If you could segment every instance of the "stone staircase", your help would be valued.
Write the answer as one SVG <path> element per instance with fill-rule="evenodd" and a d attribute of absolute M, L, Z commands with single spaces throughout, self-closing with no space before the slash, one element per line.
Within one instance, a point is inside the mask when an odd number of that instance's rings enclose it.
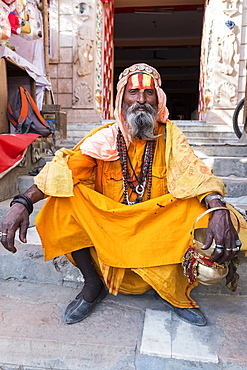
<path fill-rule="evenodd" d="M 184 133 L 197 156 L 202 159 L 205 163 L 214 170 L 215 175 L 221 177 L 225 184 L 227 189 L 227 197 L 235 205 L 239 205 L 247 209 L 247 181 L 245 180 L 247 172 L 247 143 L 241 143 L 235 134 L 231 126 L 223 125 L 209 125 L 202 121 L 190 120 L 192 121 L 174 121 Z M 77 124 L 73 125 L 68 126 L 68 144 L 77 142 L 92 129 L 100 125 L 81 125 Z M 105 120 L 103 124 L 113 121 L 111 120 Z"/>
<path fill-rule="evenodd" d="M 224 125 L 207 125 L 202 121 L 174 121 L 185 134 L 196 155 L 203 160 L 203 162 L 214 170 L 214 174 L 222 179 L 226 186 L 227 191 L 226 198 L 232 204 L 241 208 L 247 211 L 247 183 L 246 179 L 247 171 L 247 143 L 242 143 L 236 136 L 232 127 Z"/>
<path fill-rule="evenodd" d="M 76 143 L 78 142 L 84 137 L 93 129 L 102 125 L 98 124 L 82 124 L 84 125 L 78 124 L 69 124 L 67 128 L 67 140 L 70 142 Z M 109 123 L 107 122 L 112 122 L 112 120 L 105 120 L 104 119 L 103 124 Z"/>
<path fill-rule="evenodd" d="M 172 122 L 175 122 L 185 134 L 188 139 L 189 143 L 193 145 L 196 144 L 202 145 L 219 144 L 225 144 L 223 145 L 229 144 L 233 145 L 235 144 L 239 144 L 239 140 L 235 134 L 232 127 L 227 125 L 217 125 L 207 124 L 203 121 L 198 121 L 194 120 L 188 121 L 176 120 Z"/>

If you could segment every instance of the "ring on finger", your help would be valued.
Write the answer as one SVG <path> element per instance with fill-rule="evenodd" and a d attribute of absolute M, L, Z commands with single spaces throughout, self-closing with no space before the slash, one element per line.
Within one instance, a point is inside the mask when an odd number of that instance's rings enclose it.
<path fill-rule="evenodd" d="M 226 248 L 226 251 L 232 251 L 232 248 Z"/>
<path fill-rule="evenodd" d="M 1 232 L 0 233 L 0 237 L 5 236 L 7 236 L 7 233 Z"/>
<path fill-rule="evenodd" d="M 238 252 L 240 249 L 240 247 L 236 247 L 232 249 L 232 252 Z"/>
<path fill-rule="evenodd" d="M 240 240 L 238 238 L 235 242 L 237 248 L 238 246 L 240 248 L 242 244 Z"/>
<path fill-rule="evenodd" d="M 216 245 L 215 248 L 219 250 L 223 250 L 226 248 L 222 245 Z"/>

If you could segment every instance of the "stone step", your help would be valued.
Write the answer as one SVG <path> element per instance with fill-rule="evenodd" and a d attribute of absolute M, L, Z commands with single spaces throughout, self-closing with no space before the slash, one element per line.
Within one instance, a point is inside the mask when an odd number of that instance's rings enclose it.
<path fill-rule="evenodd" d="M 232 127 L 224 125 L 195 125 L 183 124 L 179 124 L 178 127 L 184 132 L 196 131 L 203 132 L 214 132 L 215 134 L 216 135 L 220 133 L 230 133 L 234 135 L 235 135 L 235 133 Z"/>
<path fill-rule="evenodd" d="M 61 140 L 58 144 L 57 142 L 56 149 L 57 150 L 63 148 L 72 149 L 78 142 L 79 141 L 75 141 L 72 139 L 68 139 L 64 140 Z"/>
<path fill-rule="evenodd" d="M 201 145 L 193 143 L 191 145 L 193 150 L 198 157 L 203 158 L 212 156 L 217 157 L 215 156 L 226 157 L 241 157 L 246 158 L 247 156 L 247 146 L 245 145 L 235 144 L 237 145 L 231 145 L 223 143 L 219 143 L 215 144 L 204 143 Z"/>
<path fill-rule="evenodd" d="M 67 140 L 77 143 L 78 142 L 90 132 L 91 130 L 96 128 L 102 126 L 102 124 L 69 124 L 67 127 Z"/>
<path fill-rule="evenodd" d="M 194 135 L 190 137 L 187 137 L 187 140 L 190 145 L 194 145 L 195 144 L 199 145 L 212 144 L 212 143 L 219 144 L 237 145 L 239 139 L 235 138 L 227 138 L 227 139 L 219 137 L 212 137 L 194 136 Z"/>
<path fill-rule="evenodd" d="M 214 131 L 204 131 L 193 130 L 189 131 L 183 131 L 187 139 L 198 137 L 203 137 L 206 142 L 209 139 L 213 139 L 217 140 L 219 139 L 229 141 L 233 141 L 237 143 L 239 140 L 233 133 L 229 132 L 217 132 L 217 133 Z"/>
<path fill-rule="evenodd" d="M 224 177 L 221 176 L 221 178 L 224 183 L 226 187 L 228 197 L 236 198 L 246 196 L 247 194 L 247 183 L 246 178 L 242 178 L 231 175 L 232 176 Z"/>
<path fill-rule="evenodd" d="M 91 130 L 98 127 L 102 126 L 107 123 L 112 121 L 108 120 L 110 121 L 104 120 L 106 121 L 102 121 L 102 123 L 85 123 L 79 124 L 81 123 L 74 123 L 76 124 L 69 123 L 67 126 L 67 132 L 75 131 L 84 130 L 90 131 Z"/>
<path fill-rule="evenodd" d="M 181 125 L 190 126 L 207 126 L 206 121 L 192 120 L 171 120 L 178 126 L 183 126 Z"/>
<path fill-rule="evenodd" d="M 0 366 L 3 370 L 15 370 L 19 369 L 28 370 L 44 370 L 48 369 L 61 370 L 80 370 L 84 369 L 99 370 L 122 369 L 135 370 L 136 347 L 141 337 L 145 308 L 151 304 L 148 296 L 141 300 L 137 309 L 134 305 L 134 301 L 127 298 L 125 302 L 121 302 L 121 299 L 107 298 L 97 306 L 92 314 L 84 321 L 75 325 L 68 325 L 63 323 L 62 319 L 64 311 L 68 303 L 75 298 L 79 291 L 71 288 L 53 286 L 49 284 L 31 284 L 12 281 L 6 282 L 0 281 L 2 296 L 0 304 L 1 314 L 1 322 L 0 345 L 1 349 Z"/>
<path fill-rule="evenodd" d="M 73 147 L 83 139 L 88 133 L 89 132 L 84 132 L 82 136 L 78 135 L 80 134 L 78 133 L 74 136 L 72 135 L 68 135 L 67 138 L 69 141 L 69 142 L 73 144 L 71 147 Z M 66 147 L 67 149 L 67 146 Z"/>
<path fill-rule="evenodd" d="M 242 213 L 247 215 L 247 194 L 246 196 L 232 197 L 228 196 L 228 194 L 226 194 L 225 197 L 226 201 L 235 207 L 236 209 Z"/>
<path fill-rule="evenodd" d="M 239 140 L 235 134 L 232 126 L 224 125 L 209 125 L 202 121 L 174 121 L 177 125 L 184 133 L 188 140 L 191 145 L 196 144 L 201 144 L 201 145 L 213 143 L 221 144 L 222 143 L 234 144 L 238 144 Z"/>
<path fill-rule="evenodd" d="M 66 257 L 62 256 L 52 260 L 45 262 L 40 239 L 35 227 L 28 227 L 27 238 L 27 243 L 23 243 L 19 241 L 18 232 L 15 241 L 15 246 L 18 250 L 14 255 L 6 250 L 1 246 L 0 251 L 1 260 L 0 271 L 0 279 L 7 280 L 17 280 L 31 283 L 46 284 L 63 285 L 76 288 L 82 285 L 83 278 L 78 269 L 67 260 Z"/>
<path fill-rule="evenodd" d="M 239 177 L 247 177 L 247 156 L 246 158 L 240 157 L 221 157 L 217 156 L 203 157 L 203 155 L 200 156 L 200 157 L 206 165 L 214 170 L 214 174 L 217 176 L 222 176 L 226 177 L 234 175 L 234 176 Z"/>
<path fill-rule="evenodd" d="M 194 296 L 200 305 L 208 321 L 208 326 L 199 327 L 188 324 L 179 319 L 159 301 L 155 300 L 153 291 L 139 296 L 123 295 L 113 296 L 108 294 L 106 298 L 96 306 L 90 316 L 81 322 L 73 325 L 64 324 L 62 320 L 64 311 L 68 303 L 78 294 L 79 290 L 70 287 L 5 280 L 0 280 L 1 298 L 0 302 L 1 320 L 0 343 L 1 352 L 0 359 L 0 367 L 4 370 L 81 370 L 85 369 L 96 370 L 139 370 L 174 369 L 187 370 L 191 368 L 197 368 L 203 370 L 229 369 L 236 370 L 247 370 L 247 356 L 243 348 L 247 334 L 246 315 L 247 304 L 246 297 L 233 294 L 222 295 L 218 296 L 195 292 Z M 243 345 L 239 346 L 239 338 L 243 340 Z"/>

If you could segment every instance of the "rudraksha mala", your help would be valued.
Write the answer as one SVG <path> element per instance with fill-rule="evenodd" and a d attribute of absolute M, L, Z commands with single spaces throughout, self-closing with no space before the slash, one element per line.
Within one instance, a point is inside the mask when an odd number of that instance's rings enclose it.
<path fill-rule="evenodd" d="M 124 200 L 123 204 L 132 205 L 141 202 L 146 188 L 147 190 L 147 197 L 148 201 L 151 197 L 152 177 L 152 166 L 154 154 L 155 146 L 155 140 L 148 140 L 146 143 L 144 152 L 142 160 L 141 171 L 138 177 L 135 172 L 129 156 L 125 141 L 123 136 L 120 130 L 118 130 L 117 141 L 117 146 L 121 167 L 123 178 Z M 137 199 L 133 202 L 129 202 L 128 191 L 128 186 L 137 194 Z M 131 175 L 128 166 L 128 161 L 133 174 L 133 178 Z"/>

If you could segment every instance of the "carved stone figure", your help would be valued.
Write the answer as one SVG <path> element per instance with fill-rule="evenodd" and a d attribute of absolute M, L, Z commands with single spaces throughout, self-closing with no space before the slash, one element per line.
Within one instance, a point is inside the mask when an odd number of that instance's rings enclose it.
<path fill-rule="evenodd" d="M 90 36 L 90 29 L 85 25 L 83 25 L 83 26 L 79 28 L 78 33 L 77 43 L 77 47 L 74 54 L 74 64 L 76 64 L 78 60 L 79 62 L 79 67 L 77 70 L 77 74 L 80 76 L 84 76 L 90 73 L 90 69 L 89 65 L 93 60 L 93 40 Z"/>
<path fill-rule="evenodd" d="M 218 37 L 217 42 L 218 40 L 218 60 L 222 65 L 220 71 L 225 74 L 227 75 L 231 75 L 234 69 L 234 62 L 237 63 L 239 62 L 239 57 L 237 47 L 237 39 L 235 31 L 235 23 L 231 21 L 228 21 L 225 23 L 227 27 L 227 31 L 222 37 Z"/>

